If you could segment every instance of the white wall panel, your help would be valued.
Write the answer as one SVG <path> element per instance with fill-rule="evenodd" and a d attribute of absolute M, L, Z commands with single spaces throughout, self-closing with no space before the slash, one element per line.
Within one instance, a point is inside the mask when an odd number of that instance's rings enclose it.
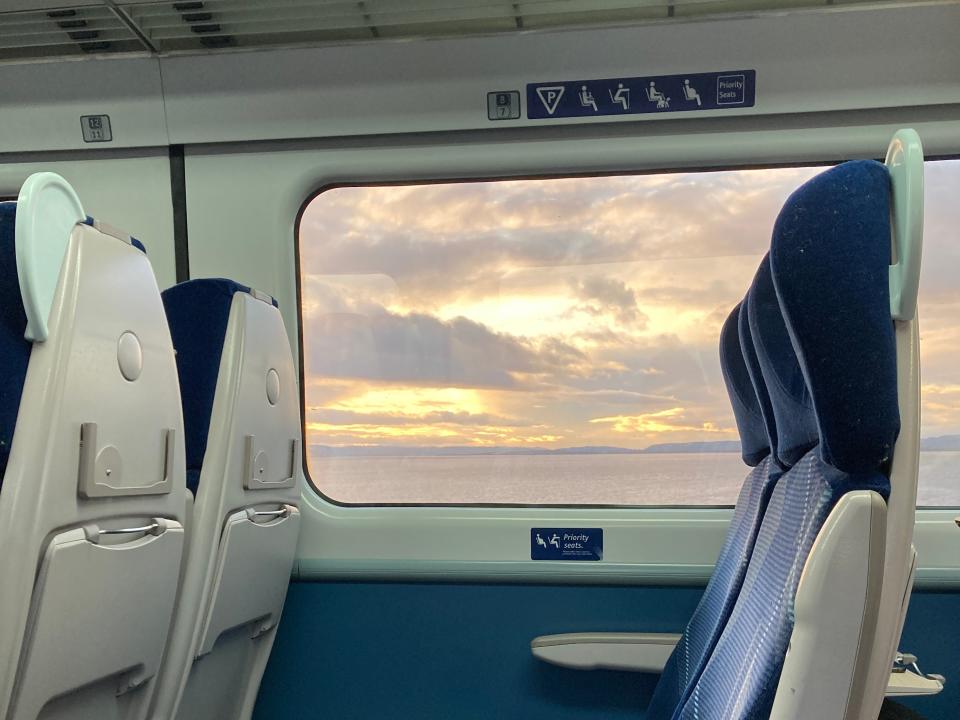
<path fill-rule="evenodd" d="M 159 63 L 157 59 L 121 57 L 117 58 L 89 58 L 52 62 L 0 64 L 0 153 L 57 150 L 126 148 L 163 146 L 168 144 L 164 113 Z M 113 137 L 110 143 L 84 143 L 80 116 L 99 114 L 110 115 Z"/>
<path fill-rule="evenodd" d="M 850 8 L 744 17 L 715 21 L 681 22 L 576 31 L 513 33 L 486 37 L 309 48 L 161 59 L 171 142 L 187 143 L 340 136 L 604 122 L 682 125 L 690 117 L 775 115 L 872 108 L 919 108 L 960 103 L 960 45 L 954 36 L 960 24 L 960 3 L 900 7 Z M 674 114 L 554 120 L 519 120 L 491 122 L 487 119 L 486 92 L 502 90 L 525 90 L 525 83 L 727 70 L 757 69 L 757 100 L 754 108 Z"/>
<path fill-rule="evenodd" d="M 31 161 L 21 162 L 0 161 L 0 195 L 16 195 L 24 180 L 33 172 L 48 171 L 59 173 L 68 180 L 77 192 L 88 214 L 125 231 L 142 240 L 146 247 L 161 289 L 175 283 L 175 270 L 169 160 L 164 150 L 140 157 L 125 157 Z"/>

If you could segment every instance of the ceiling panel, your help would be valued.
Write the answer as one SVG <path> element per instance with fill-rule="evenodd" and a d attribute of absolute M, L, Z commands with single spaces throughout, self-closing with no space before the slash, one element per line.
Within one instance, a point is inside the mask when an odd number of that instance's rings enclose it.
<path fill-rule="evenodd" d="M 860 3 L 904 5 L 904 0 L 687 0 L 425 0 L 48 0 L 5 0 L 0 15 L 0 61 L 135 52 L 143 54 L 222 51 L 227 49 L 370 41 L 388 38 L 416 38 L 471 35 L 563 27 L 576 28 L 616 23 L 653 22 L 744 13 L 754 14 Z"/>

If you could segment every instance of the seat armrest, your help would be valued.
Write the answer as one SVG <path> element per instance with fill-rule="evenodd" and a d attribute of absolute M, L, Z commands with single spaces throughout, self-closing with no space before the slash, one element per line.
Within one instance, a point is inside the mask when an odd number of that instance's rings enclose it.
<path fill-rule="evenodd" d="M 930 695 L 937 694 L 943 690 L 943 684 L 938 677 L 920 675 L 910 670 L 891 672 L 885 693 L 886 697 L 896 697 Z"/>
<path fill-rule="evenodd" d="M 653 633 L 571 633 L 554 635 L 540 636 L 531 641 L 531 649 L 534 656 L 548 663 L 568 668 L 586 670 L 603 669 L 652 673 L 660 673 L 681 637 L 681 634 Z"/>

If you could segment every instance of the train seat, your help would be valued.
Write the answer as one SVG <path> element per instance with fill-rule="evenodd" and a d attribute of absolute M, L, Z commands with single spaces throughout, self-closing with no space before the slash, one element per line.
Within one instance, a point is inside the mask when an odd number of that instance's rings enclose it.
<path fill-rule="evenodd" d="M 773 488 L 782 471 L 771 448 L 775 437 L 765 386 L 753 382 L 747 358 L 752 351 L 752 343 L 743 320 L 746 313 L 743 305 L 737 305 L 727 319 L 721 332 L 720 347 L 721 367 L 741 439 L 742 459 L 752 469 L 741 488 L 732 521 L 709 583 L 683 634 L 666 663 L 645 715 L 652 720 L 669 719 L 700 671 L 721 633 L 737 597 L 763 514 Z"/>
<path fill-rule="evenodd" d="M 300 459 L 300 419 L 294 365 L 282 318 L 272 298 L 226 279 L 196 279 L 175 286 L 162 293 L 177 354 L 186 432 L 187 484 L 195 495 L 178 606 L 152 712 L 153 718 L 249 718 L 272 644 L 288 586 L 298 535 L 300 490 L 296 481 Z"/>
<path fill-rule="evenodd" d="M 781 459 L 798 462 L 778 480 L 764 516 L 739 597 L 721 635 L 690 692 L 673 717 L 776 718 L 866 718 L 874 701 L 878 712 L 884 689 L 867 688 L 867 670 L 873 650 L 890 629 L 877 626 L 883 586 L 891 460 L 900 428 L 897 346 L 891 314 L 890 175 L 878 162 L 852 162 L 833 168 L 805 184 L 789 198 L 776 223 L 768 266 L 762 263 L 745 303 L 766 386 L 770 388 Z M 803 374 L 800 379 L 781 358 L 796 354 Z M 796 409 L 813 406 L 817 425 L 811 426 Z M 784 319 L 777 318 L 771 295 L 777 297 Z"/>
<path fill-rule="evenodd" d="M 57 720 L 82 717 L 137 720 L 146 717 L 174 606 L 184 537 L 185 503 L 183 434 L 174 354 L 154 273 L 145 254 L 134 249 L 130 237 L 88 219 L 71 187 L 55 173 L 38 173 L 26 180 L 15 203 L 0 203 L 0 360 L 4 364 L 0 386 L 0 578 L 0 716 L 8 720 Z"/>

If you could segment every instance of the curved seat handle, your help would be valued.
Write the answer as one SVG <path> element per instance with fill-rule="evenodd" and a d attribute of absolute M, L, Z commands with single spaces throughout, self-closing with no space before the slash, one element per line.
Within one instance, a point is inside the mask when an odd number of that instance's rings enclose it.
<path fill-rule="evenodd" d="M 257 518 L 284 519 L 290 516 L 292 508 L 288 505 L 284 505 L 275 510 L 257 510 L 254 508 L 247 508 L 246 512 L 248 519 L 252 522 L 257 522 Z"/>
<path fill-rule="evenodd" d="M 102 539 L 108 536 L 131 535 L 144 536 L 148 535 L 159 536 L 165 533 L 167 529 L 167 522 L 161 518 L 151 518 L 150 522 L 144 525 L 121 527 L 102 527 L 96 523 L 89 524 L 83 528 L 87 541 L 98 545 Z"/>
<path fill-rule="evenodd" d="M 892 194 L 892 259 L 889 272 L 891 315 L 895 320 L 908 321 L 913 319 L 916 313 L 922 250 L 924 201 L 923 194 L 924 189 L 923 176 L 924 162 L 922 145 L 918 133 L 912 129 L 900 129 L 894 136 L 888 148 L 885 163 L 891 178 Z"/>
<path fill-rule="evenodd" d="M 50 171 L 32 174 L 22 186 L 18 197 L 15 227 L 15 247 L 18 278 L 27 322 L 25 338 L 35 342 L 45 342 L 49 333 L 48 322 L 70 236 L 75 225 L 85 221 L 86 215 L 74 190 L 64 178 Z"/>

